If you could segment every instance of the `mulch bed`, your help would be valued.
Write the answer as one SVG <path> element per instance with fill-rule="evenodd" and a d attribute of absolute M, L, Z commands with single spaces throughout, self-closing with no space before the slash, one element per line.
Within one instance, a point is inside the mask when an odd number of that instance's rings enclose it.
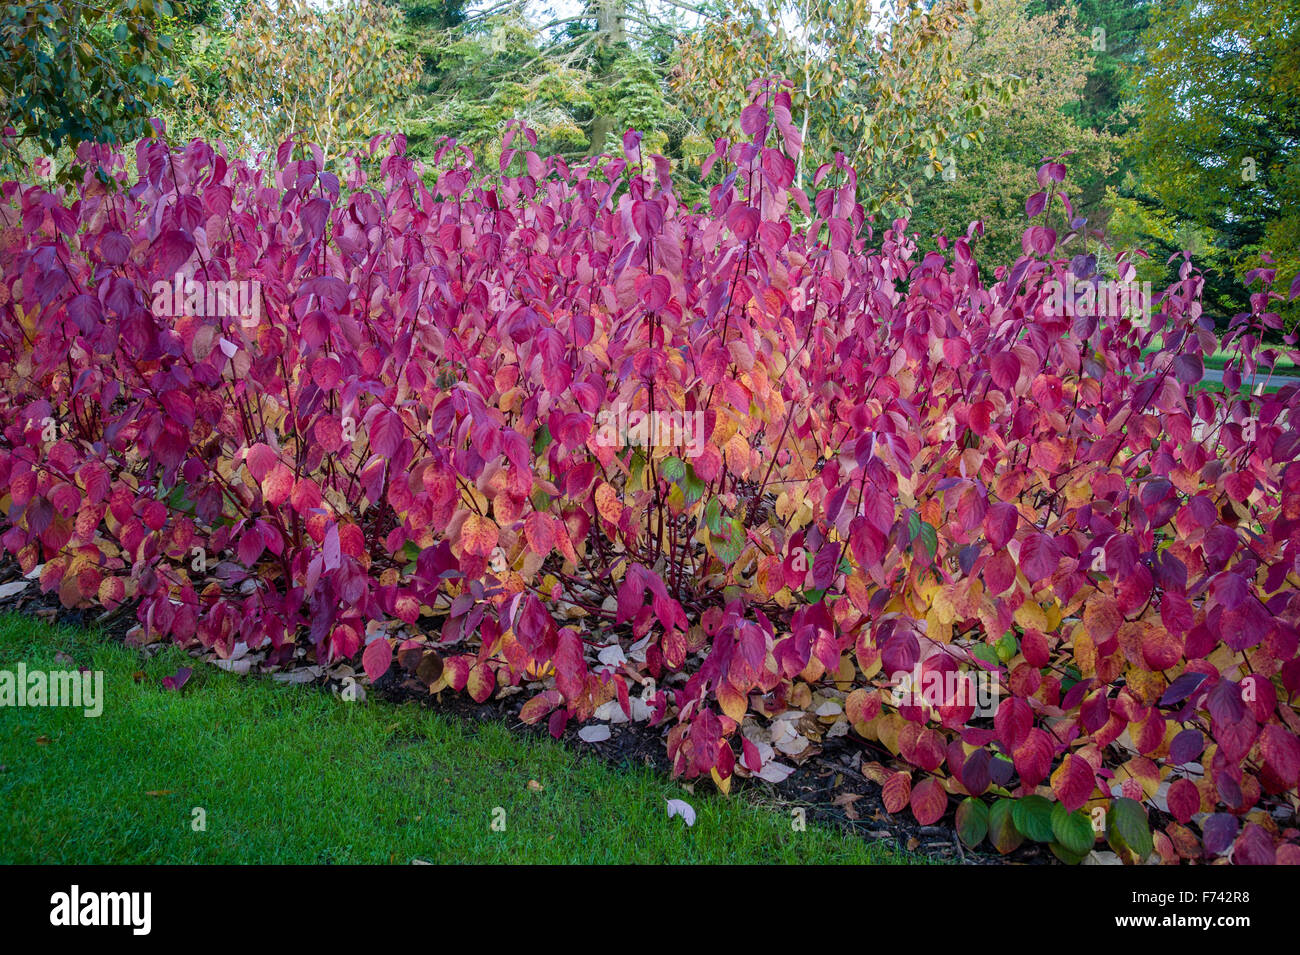
<path fill-rule="evenodd" d="M 822 740 L 816 753 L 801 761 L 789 777 L 779 784 L 736 778 L 732 790 L 781 814 L 801 807 L 808 819 L 941 861 L 971 864 L 1059 864 L 1046 846 L 1028 842 L 1003 857 L 985 848 L 973 851 L 960 843 L 953 824 L 955 802 L 936 825 L 920 826 L 907 814 L 889 814 L 884 808 L 880 786 L 860 773 L 862 762 L 885 761 L 890 754 L 873 748 L 871 742 L 849 735 Z M 432 695 L 395 666 L 368 691 L 391 703 L 415 702 L 468 721 L 504 723 L 511 731 L 551 739 L 546 723 L 522 724 L 517 715 L 530 694 L 520 693 L 477 704 L 465 694 L 448 692 Z M 669 776 L 671 765 L 667 757 L 665 739 L 669 726 L 650 727 L 642 723 L 610 724 L 611 737 L 595 744 L 579 739 L 577 726 L 569 725 L 558 741 L 584 758 L 596 758 L 614 767 L 645 766 Z M 124 606 L 108 615 L 99 610 L 67 610 L 54 593 L 41 594 L 35 583 L 19 594 L 0 601 L 0 611 L 12 611 L 55 623 L 98 628 L 124 643 L 127 631 L 136 624 L 132 607 Z M 11 557 L 0 561 L 0 583 L 21 577 Z M 326 676 L 313 682 L 316 687 L 326 689 L 337 682 Z M 706 780 L 699 785 L 708 790 L 713 785 Z"/>

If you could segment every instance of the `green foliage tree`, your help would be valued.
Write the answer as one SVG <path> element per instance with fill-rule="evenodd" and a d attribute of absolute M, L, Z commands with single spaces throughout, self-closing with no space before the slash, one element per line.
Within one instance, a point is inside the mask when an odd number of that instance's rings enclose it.
<path fill-rule="evenodd" d="M 0 108 L 4 133 L 0 140 L 0 172 L 11 174 L 41 153 L 64 161 L 79 142 L 123 143 L 152 133 L 149 120 L 168 91 L 170 81 L 164 74 L 172 47 L 171 37 L 160 28 L 174 12 L 168 0 L 121 0 L 93 3 L 76 0 L 52 0 L 48 2 L 0 5 L 0 41 L 6 66 L 0 78 Z M 61 175 L 72 178 L 81 174 L 75 163 L 62 162 Z"/>
<path fill-rule="evenodd" d="M 1037 191 L 1036 171 L 1044 157 L 1070 152 L 1065 190 L 1074 198 L 1076 215 L 1091 217 L 1108 177 L 1116 169 L 1117 138 L 1108 133 L 1079 125 L 1074 109 L 1089 80 L 1091 38 L 1067 4 L 1052 12 L 1034 14 L 1027 0 L 985 0 L 980 16 L 962 28 L 955 40 L 961 67 L 971 75 L 1015 75 L 1021 82 L 1016 96 L 990 104 L 983 137 L 968 150 L 946 163 L 943 172 L 920 187 L 911 223 L 924 236 L 941 233 L 952 236 L 964 233 L 970 221 L 982 220 L 986 232 L 982 241 L 992 260 L 1010 263 L 1021 253 L 1021 236 L 1026 224 L 1023 197 Z"/>
<path fill-rule="evenodd" d="M 1079 96 L 1064 108 L 1079 126 L 1120 135 L 1130 128 L 1134 114 L 1131 102 L 1133 78 L 1143 59 L 1142 34 L 1149 24 L 1151 0 L 1029 0 L 1026 13 L 1030 16 L 1071 11 L 1079 28 L 1087 35 L 1091 61 L 1085 84 Z"/>
<path fill-rule="evenodd" d="M 445 95 L 446 91 L 458 81 L 472 81 L 473 77 L 459 75 L 456 69 L 457 63 L 449 48 L 453 33 L 465 23 L 468 17 L 465 0 L 389 0 L 390 4 L 402 14 L 396 32 L 399 49 L 419 63 L 420 73 L 402 108 L 403 131 L 408 137 L 408 149 L 415 155 L 427 155 L 433 151 L 436 136 L 430 135 L 427 121 L 420 116 L 430 109 L 430 103 Z"/>
<path fill-rule="evenodd" d="M 270 150 L 292 135 L 320 146 L 326 159 L 362 146 L 371 136 L 398 128 L 398 108 L 420 75 L 415 59 L 398 49 L 398 12 L 374 0 L 353 0 L 321 7 L 306 0 L 250 0 L 243 4 L 214 11 L 211 19 L 216 31 L 196 30 L 183 83 L 184 93 L 174 106 L 177 114 L 191 119 L 181 125 L 186 134 L 215 135 L 240 152 Z M 211 83 L 209 70 L 214 60 L 220 64 L 219 81 Z"/>
<path fill-rule="evenodd" d="M 416 154 L 430 154 L 439 137 L 453 137 L 489 161 L 494 157 L 507 120 L 522 119 L 539 134 L 538 148 L 574 159 L 616 148 L 618 138 L 629 125 L 645 133 L 648 150 L 680 154 L 680 140 L 688 124 L 668 94 L 664 80 L 679 24 L 674 19 L 633 0 L 588 0 L 567 16 L 552 16 L 543 5 L 525 0 L 507 0 L 448 21 L 420 20 L 408 9 L 403 42 L 419 54 L 424 69 L 418 91 L 407 104 L 403 123 Z"/>
<path fill-rule="evenodd" d="M 1293 0 L 1217 0 L 1213 3 L 1181 0 L 1153 11 L 1151 24 L 1141 38 L 1147 60 L 1134 85 L 1141 112 L 1130 141 L 1135 179 L 1127 184 L 1130 195 L 1120 225 L 1129 231 L 1124 238 L 1151 246 L 1153 270 L 1163 271 L 1165 259 L 1185 237 L 1198 237 L 1209 254 L 1206 305 L 1224 316 L 1247 308 L 1239 279 L 1271 252 L 1284 275 L 1300 269 L 1300 29 L 1300 4 Z M 1170 230 L 1171 220 L 1181 220 L 1187 226 Z"/>
<path fill-rule="evenodd" d="M 230 46 L 235 26 L 249 5 L 250 0 L 183 0 L 176 5 L 168 24 L 174 43 L 174 61 L 175 83 L 170 92 L 158 105 L 157 113 L 164 121 L 168 136 L 175 142 L 195 137 L 208 139 L 221 138 L 228 132 L 218 120 L 219 104 L 229 87 Z"/>
<path fill-rule="evenodd" d="M 916 182 L 942 171 L 946 158 L 978 141 L 990 100 L 1010 97 L 1013 87 L 1004 76 L 971 74 L 960 62 L 953 39 L 980 4 L 978 0 L 937 0 L 927 3 L 898 0 L 890 9 L 878 10 L 867 0 L 757 0 L 740 4 L 733 14 L 713 18 L 684 42 L 672 86 L 708 138 L 733 134 L 748 80 L 776 72 L 794 81 L 794 111 L 806 144 L 798 172 L 799 183 L 838 152 L 844 152 L 858 172 L 864 202 L 870 211 L 896 214 L 910 211 Z"/>

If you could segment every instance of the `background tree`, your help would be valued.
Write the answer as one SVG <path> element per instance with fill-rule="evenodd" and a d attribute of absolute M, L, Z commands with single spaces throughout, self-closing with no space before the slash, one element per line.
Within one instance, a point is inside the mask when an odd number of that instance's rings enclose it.
<path fill-rule="evenodd" d="M 1070 178 L 1064 186 L 1075 203 L 1076 214 L 1092 218 L 1108 178 L 1117 166 L 1118 139 L 1109 133 L 1079 125 L 1077 107 L 1088 82 L 1091 63 L 1091 33 L 1079 23 L 1070 4 L 1059 5 L 1055 11 L 1036 14 L 1027 0 L 985 0 L 981 13 L 954 37 L 961 68 L 972 75 L 1016 75 L 1022 83 L 1015 97 L 991 103 L 984 124 L 984 136 L 919 188 L 912 224 L 924 236 L 941 231 L 950 236 L 962 234 L 971 221 L 982 220 L 986 231 L 982 241 L 994 261 L 1010 263 L 1020 254 L 1021 236 L 1026 224 L 1023 197 L 1037 191 L 1036 171 L 1044 156 L 1073 151 L 1067 163 Z"/>
<path fill-rule="evenodd" d="M 193 138 L 221 138 L 230 132 L 217 119 L 220 112 L 219 104 L 229 88 L 230 45 L 236 25 L 250 5 L 250 0 L 178 0 L 168 24 L 174 40 L 174 59 L 175 83 L 168 96 L 158 105 L 157 114 L 164 120 L 168 136 L 173 141 L 184 141 Z"/>
<path fill-rule="evenodd" d="M 352 0 L 320 8 L 305 0 L 250 0 L 245 6 L 228 8 L 217 15 L 224 31 L 195 43 L 184 85 L 190 98 L 180 100 L 178 111 L 188 108 L 201 126 L 239 150 L 270 150 L 290 135 L 320 145 L 327 159 L 340 152 L 360 147 L 373 135 L 398 129 L 398 109 L 420 74 L 414 58 L 398 49 L 398 12 L 373 0 Z M 214 57 L 221 62 L 220 84 L 203 86 L 203 70 Z"/>
<path fill-rule="evenodd" d="M 391 6 L 400 11 L 401 18 L 396 30 L 399 48 L 419 64 L 420 74 L 402 107 L 403 130 L 408 137 L 408 148 L 413 154 L 424 155 L 433 152 L 435 136 L 431 136 L 426 123 L 419 119 L 431 100 L 443 95 L 444 85 L 456 82 L 455 63 L 448 50 L 453 31 L 465 23 L 467 17 L 466 0 L 389 0 Z"/>
<path fill-rule="evenodd" d="M 171 84 L 164 75 L 173 41 L 160 27 L 174 12 L 168 0 L 123 0 L 89 3 L 78 0 L 53 0 L 49 2 L 0 5 L 0 39 L 5 65 L 0 81 L 0 107 L 4 134 L 0 139 L 0 171 L 9 176 L 40 153 L 64 159 L 63 176 L 78 177 L 76 164 L 67 164 L 70 150 L 82 141 L 125 143 L 153 132 L 148 122 Z"/>
<path fill-rule="evenodd" d="M 490 161 L 494 156 L 507 120 L 522 119 L 539 134 L 538 149 L 574 159 L 615 148 L 623 131 L 633 125 L 645 135 L 648 149 L 680 155 L 680 142 L 687 125 L 680 109 L 671 102 L 664 79 L 680 25 L 671 12 L 623 0 L 591 0 L 560 16 L 542 4 L 510 0 L 473 10 L 452 23 L 419 25 L 408 11 L 404 29 L 412 48 L 419 51 L 424 69 L 418 92 L 407 104 L 404 120 L 414 152 L 428 154 L 439 137 L 452 136 Z"/>
<path fill-rule="evenodd" d="M 1154 255 L 1147 270 L 1166 275 L 1165 257 L 1187 238 L 1199 240 L 1209 254 L 1206 305 L 1226 317 L 1247 307 L 1240 278 L 1272 251 L 1286 276 L 1300 268 L 1300 19 L 1300 5 L 1293 0 L 1218 0 L 1214 4 L 1184 0 L 1156 9 L 1141 41 L 1147 59 L 1134 84 L 1140 114 L 1129 142 L 1136 178 L 1127 184 L 1128 197 L 1115 224 L 1121 239 L 1147 244 Z"/>
<path fill-rule="evenodd" d="M 1151 0 L 1029 0 L 1026 13 L 1032 17 L 1047 13 L 1072 11 L 1079 29 L 1088 36 L 1091 60 L 1084 86 L 1079 96 L 1064 109 L 1080 127 L 1122 135 L 1130 129 L 1135 112 L 1132 106 L 1132 81 L 1143 60 L 1142 34 L 1149 24 Z"/>
<path fill-rule="evenodd" d="M 867 0 L 743 0 L 730 15 L 714 18 L 684 42 L 672 86 L 708 138 L 735 133 L 746 81 L 776 72 L 794 81 L 793 111 L 806 141 L 797 180 L 843 151 L 857 170 L 865 204 L 872 211 L 899 214 L 912 208 L 914 186 L 928 166 L 932 173 L 942 170 L 945 158 L 977 141 L 989 100 L 1011 95 L 1007 76 L 970 74 L 959 61 L 952 41 L 980 4 L 978 0 L 937 0 L 925 4 L 903 0 L 880 12 Z"/>

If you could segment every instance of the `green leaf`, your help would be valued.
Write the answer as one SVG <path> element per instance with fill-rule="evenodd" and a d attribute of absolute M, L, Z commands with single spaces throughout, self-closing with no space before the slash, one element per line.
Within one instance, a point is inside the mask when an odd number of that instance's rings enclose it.
<path fill-rule="evenodd" d="M 685 503 L 690 506 L 700 500 L 707 489 L 706 483 L 698 478 L 692 466 L 688 464 L 686 476 L 679 486 L 682 490 Z"/>
<path fill-rule="evenodd" d="M 1088 852 L 1076 853 L 1057 842 L 1052 842 L 1049 847 L 1055 856 L 1066 865 L 1078 865 L 1088 854 Z"/>
<path fill-rule="evenodd" d="M 922 522 L 919 531 L 919 537 L 927 552 L 929 561 L 933 562 L 937 554 L 937 530 L 927 522 Z"/>
<path fill-rule="evenodd" d="M 1013 851 L 1023 843 L 1023 836 L 1016 828 L 1013 817 L 1013 811 L 1016 800 L 1008 799 L 998 799 L 989 810 L 989 838 L 998 852 L 1005 855 Z"/>
<path fill-rule="evenodd" d="M 552 436 L 547 425 L 542 424 L 535 434 L 532 447 L 534 456 L 541 456 L 553 441 Z"/>
<path fill-rule="evenodd" d="M 721 506 L 719 500 L 715 497 L 709 500 L 706 506 L 704 518 L 706 526 L 713 535 L 720 535 L 722 532 L 722 519 Z"/>
<path fill-rule="evenodd" d="M 1013 809 L 1013 819 L 1018 830 L 1031 840 L 1038 842 L 1049 842 L 1053 839 L 1052 816 L 1052 803 L 1044 797 L 1037 795 L 1029 795 L 1016 800 Z"/>
<path fill-rule="evenodd" d="M 967 797 L 958 807 L 956 814 L 956 826 L 959 837 L 966 846 L 973 848 L 983 841 L 989 830 L 989 809 L 983 801 L 974 797 Z"/>
<path fill-rule="evenodd" d="M 733 564 L 739 559 L 746 537 L 743 526 L 739 519 L 733 518 L 728 523 L 729 533 L 716 535 L 713 539 L 714 550 L 719 559 L 728 565 Z"/>
<path fill-rule="evenodd" d="M 1137 856 L 1139 860 L 1144 860 L 1154 851 L 1154 847 L 1147 816 L 1140 802 L 1126 797 L 1120 797 L 1113 800 L 1107 821 L 1108 825 L 1107 838 L 1110 845 L 1118 854 L 1126 850 Z"/>
<path fill-rule="evenodd" d="M 1019 646 L 1017 638 L 1013 631 L 1008 631 L 1000 637 L 995 646 L 996 655 L 1002 662 L 1009 662 L 1019 651 Z"/>
<path fill-rule="evenodd" d="M 1051 818 L 1051 829 L 1057 843 L 1072 854 L 1085 854 L 1091 850 L 1095 840 L 1095 836 L 1090 817 L 1081 810 L 1069 813 L 1063 804 L 1057 803 L 1053 806 Z"/>
<path fill-rule="evenodd" d="M 659 466 L 659 476 L 669 482 L 676 483 L 681 481 L 687 476 L 686 467 L 683 461 L 674 455 L 663 460 Z"/>

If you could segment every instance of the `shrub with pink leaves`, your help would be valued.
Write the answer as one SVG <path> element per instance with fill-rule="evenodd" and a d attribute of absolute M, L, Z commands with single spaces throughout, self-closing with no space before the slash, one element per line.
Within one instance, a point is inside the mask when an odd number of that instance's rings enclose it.
<path fill-rule="evenodd" d="M 977 262 L 978 228 L 922 256 L 903 222 L 866 222 L 844 162 L 819 169 L 809 195 L 793 185 L 799 139 L 782 86 L 756 84 L 739 143 L 720 141 L 706 165 L 708 207 L 682 207 L 665 161 L 627 134 L 623 154 L 575 167 L 530 151 L 531 133 L 514 127 L 493 175 L 448 144 L 431 172 L 405 158 L 400 137 L 375 144 L 377 180 L 355 171 L 346 183 L 286 143 L 272 179 L 204 145 L 142 141 L 133 155 L 84 146 L 94 174 L 72 192 L 5 182 L 0 217 L 0 545 L 69 607 L 133 603 L 145 638 L 261 652 L 265 667 L 359 659 L 372 680 L 390 671 L 480 700 L 523 686 L 525 721 L 639 720 L 663 729 L 674 771 L 729 787 L 734 776 L 776 780 L 834 736 L 853 734 L 884 758 L 863 763 L 893 809 L 931 824 L 953 811 L 961 838 L 1008 853 L 1028 837 L 1077 862 L 1102 839 L 1124 859 L 1298 862 L 1300 443 L 1294 421 L 1300 390 L 1243 391 L 1276 358 L 1276 275 L 1259 272 L 1251 309 L 1220 336 L 1200 305 L 1201 276 L 1189 261 L 1168 290 L 1140 290 L 1123 254 L 1115 282 L 1096 274 L 1096 240 L 1073 229 L 1060 163 L 1044 163 L 1020 258 L 995 270 Z M 1233 349 L 1223 391 L 1203 387 L 1204 355 Z"/>

